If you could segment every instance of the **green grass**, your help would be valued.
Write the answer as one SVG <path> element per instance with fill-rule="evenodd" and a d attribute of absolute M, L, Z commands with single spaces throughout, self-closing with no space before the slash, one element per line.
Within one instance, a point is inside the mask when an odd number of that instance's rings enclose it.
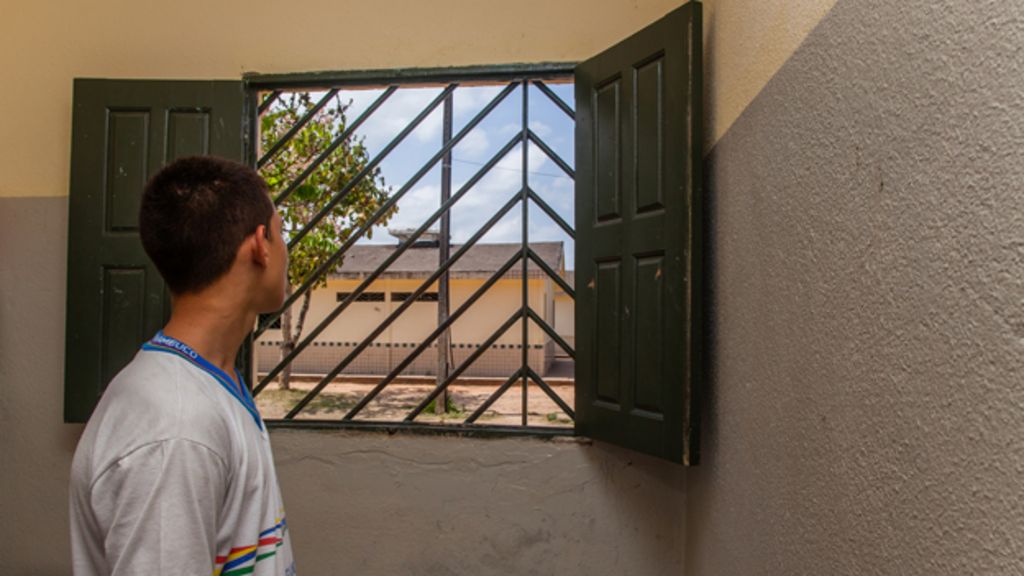
<path fill-rule="evenodd" d="M 303 413 L 312 415 L 319 414 L 335 414 L 341 412 L 346 412 L 357 404 L 358 398 L 351 394 L 335 394 L 322 391 L 303 409 Z M 293 407 L 306 395 L 308 391 L 294 389 L 286 390 L 268 388 L 259 395 L 259 401 L 279 406 Z"/>
<path fill-rule="evenodd" d="M 465 414 L 465 406 L 457 406 L 454 402 L 451 395 L 446 396 L 446 407 L 445 414 L 451 416 L 460 416 Z M 434 414 L 436 407 L 436 398 L 431 400 L 423 411 L 423 413 Z"/>

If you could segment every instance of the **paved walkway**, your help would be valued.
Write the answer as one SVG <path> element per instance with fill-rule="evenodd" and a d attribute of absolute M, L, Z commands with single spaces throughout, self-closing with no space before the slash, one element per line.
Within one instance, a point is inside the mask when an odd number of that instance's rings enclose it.
<path fill-rule="evenodd" d="M 357 419 L 375 421 L 400 421 L 434 389 L 435 384 L 432 379 L 422 379 L 418 382 L 406 381 L 390 384 L 358 414 Z M 439 415 L 425 411 L 417 417 L 416 422 L 442 421 L 452 423 L 460 423 L 487 400 L 505 380 L 493 379 L 469 379 L 455 382 L 450 387 L 449 414 Z M 301 419 L 340 419 L 373 388 L 375 381 L 341 381 L 327 386 L 296 418 Z M 290 390 L 282 390 L 272 384 L 262 391 L 256 401 L 265 419 L 280 419 L 316 384 L 317 379 L 303 378 L 293 379 Z M 571 420 L 541 388 L 531 382 L 527 391 L 528 424 L 538 426 L 572 426 Z M 522 424 L 522 385 L 518 384 L 511 387 L 476 421 L 480 424 Z M 544 379 L 553 390 L 570 408 L 574 408 L 574 388 L 571 380 L 551 375 Z"/>

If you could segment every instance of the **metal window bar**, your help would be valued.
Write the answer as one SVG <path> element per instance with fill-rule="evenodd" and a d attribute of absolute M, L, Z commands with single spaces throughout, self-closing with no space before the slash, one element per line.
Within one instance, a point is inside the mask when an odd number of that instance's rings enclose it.
<path fill-rule="evenodd" d="M 296 407 L 290 414 L 292 418 L 321 390 L 351 362 L 377 337 L 407 309 L 423 293 L 460 258 L 495 224 L 515 205 L 517 199 L 514 198 L 508 202 L 468 241 L 444 264 L 415 290 L 410 297 L 404 302 L 375 329 L 318 384 Z M 446 329 L 474 302 L 519 259 L 518 255 L 492 275 L 492 276 L 467 302 L 432 333 L 430 337 L 418 347 L 416 354 L 428 345 L 442 329 Z M 387 377 L 375 390 L 381 389 L 391 380 Z M 359 409 L 353 409 L 345 419 L 350 419 Z M 364 400 L 368 401 L 375 396 L 376 392 L 371 392 Z M 361 402 L 358 408 L 366 405 Z M 406 363 L 399 366 L 404 369 Z"/>
<path fill-rule="evenodd" d="M 519 261 L 519 256 L 517 255 L 510 259 L 500 268 L 479 288 L 452 314 L 425 339 L 375 387 L 345 416 L 345 420 L 351 420 L 360 411 L 406 368 L 419 354 L 423 352 L 436 337 L 446 330 L 499 280 L 513 265 Z M 502 212 L 506 212 L 515 204 L 511 204 Z"/>
<path fill-rule="evenodd" d="M 335 88 L 330 90 L 312 107 L 283 135 L 262 156 L 257 162 L 257 168 L 262 168 L 282 149 L 291 141 L 294 136 L 313 119 L 328 102 L 337 95 L 338 89 Z"/>
<path fill-rule="evenodd" d="M 369 174 L 410 134 L 455 89 L 456 85 L 452 84 L 445 88 L 444 92 L 440 94 L 422 111 L 372 160 L 358 173 L 316 214 L 311 218 L 307 225 L 291 238 L 289 242 L 289 250 L 293 249 L 316 225 L 340 203 L 359 182 Z"/>
<path fill-rule="evenodd" d="M 545 201 L 530 188 L 528 194 L 530 200 L 544 211 L 568 236 L 574 240 L 576 237 L 574 229 Z"/>
<path fill-rule="evenodd" d="M 310 274 L 309 278 L 286 300 L 279 312 L 266 316 L 263 322 L 254 335 L 258 338 L 269 324 L 315 284 L 317 280 L 332 269 L 346 252 L 388 211 L 424 176 L 431 170 L 438 160 L 454 146 L 513 90 L 515 85 L 510 85 L 498 95 L 469 122 L 467 126 L 426 163 L 383 205 L 371 216 L 367 223 L 354 232 L 344 244 Z M 472 177 L 463 188 L 467 191 L 488 173 L 491 168 L 506 154 L 518 144 L 518 138 L 514 138 Z M 357 178 L 353 178 L 353 182 L 358 182 Z"/>
<path fill-rule="evenodd" d="M 437 385 L 399 422 L 369 424 L 414 428 L 424 425 L 413 421 L 436 400 L 445 398 L 449 388 L 517 322 L 521 322 L 520 367 L 460 424 L 429 424 L 454 430 L 497 430 L 508 434 L 510 426 L 478 424 L 483 414 L 518 382 L 521 386 L 521 430 L 535 434 L 539 428 L 529 424 L 529 385 L 531 381 L 572 420 L 575 412 L 530 364 L 530 325 L 535 325 L 571 358 L 575 358 L 574 350 L 530 304 L 531 262 L 570 298 L 575 299 L 573 288 L 531 247 L 529 235 L 529 204 L 535 205 L 574 241 L 576 237 L 571 225 L 529 186 L 529 146 L 535 145 L 570 178 L 574 178 L 573 168 L 529 127 L 531 85 L 573 121 L 576 114 L 543 80 L 570 78 L 567 67 L 559 71 L 557 66 L 544 68 L 536 76 L 506 68 L 490 71 L 483 69 L 453 70 L 454 78 L 444 78 L 441 72 L 418 73 L 406 71 L 398 75 L 411 84 L 444 82 L 445 88 L 288 240 L 290 251 L 312 230 L 418 126 L 443 103 L 443 136 L 441 149 L 304 280 L 278 312 L 263 317 L 253 336 L 257 339 L 277 321 L 281 315 L 320 280 L 335 269 L 355 243 L 383 218 L 438 162 L 442 162 L 442 204 L 370 274 L 329 313 L 253 387 L 256 397 L 351 304 L 358 299 L 439 218 L 442 226 L 438 268 L 385 319 L 296 403 L 283 419 L 291 421 L 359 356 L 379 335 L 440 280 L 437 327 L 341 418 L 324 424 L 356 426 L 368 424 L 355 417 L 421 355 L 435 340 L 439 343 Z M 521 146 L 521 188 L 457 250 L 448 255 L 450 209 L 517 146 Z M 519 249 L 454 311 L 449 314 L 447 281 L 453 265 L 518 204 L 521 208 L 521 240 Z M 521 89 L 521 129 L 454 194 L 450 194 L 452 149 L 515 89 Z M 511 272 L 520 263 L 521 301 L 518 309 L 458 366 L 451 366 L 449 337 L 451 326 L 500 280 Z M 508 82 L 504 89 L 473 117 L 456 135 L 452 137 L 452 95 L 463 83 L 480 80 Z M 402 85 L 382 81 L 384 91 L 273 200 L 280 206 L 311 174 L 365 123 Z M 334 82 L 314 82 L 303 86 L 327 93 L 257 159 L 253 160 L 257 167 L 265 167 L 342 88 L 352 84 L 343 80 Z M 250 79 L 250 90 L 269 90 L 256 109 L 257 116 L 271 109 L 289 88 L 287 78 Z M 377 85 L 367 73 L 356 74 L 368 85 Z M 305 78 L 294 81 L 299 85 L 307 84 Z M 558 428 L 544 428 L 548 434 Z"/>
<path fill-rule="evenodd" d="M 344 300 L 323 319 L 292 352 L 289 356 L 283 359 L 259 384 L 256 389 L 257 394 L 283 369 L 284 365 L 291 361 L 297 356 L 336 318 L 340 315 L 349 304 L 361 294 L 393 263 L 407 250 L 408 250 L 439 216 L 442 211 L 449 209 L 472 188 L 471 184 L 479 181 L 500 158 L 496 157 L 484 167 L 451 198 L 444 204 L 405 241 L 372 273 Z M 315 271 L 305 285 L 308 290 L 317 276 Z M 281 311 L 269 316 L 271 321 L 280 316 Z M 345 245 L 350 247 L 354 242 L 351 236 Z M 500 153 L 502 157 L 508 152 L 504 149 Z M 282 310 L 290 304 L 286 301 Z M 343 252 L 339 251 L 332 258 L 339 255 Z M 505 147 L 509 149 L 515 145 L 511 141 L 512 146 Z M 263 332 L 258 329 L 257 334 Z M 370 223 L 363 227 L 368 228 Z M 347 249 L 343 245 L 342 250 Z M 327 272 L 326 268 L 322 274 Z"/>
<path fill-rule="evenodd" d="M 357 128 L 371 115 L 396 91 L 398 87 L 390 87 L 382 94 L 353 122 L 348 126 L 344 132 L 334 139 L 330 145 L 279 195 L 274 198 L 274 205 L 279 206 L 332 154 L 346 141 L 351 138 Z M 361 174 L 359 178 L 354 178 L 350 183 L 355 183 L 366 174 Z M 289 242 L 289 251 L 293 248 L 294 244 Z"/>
<path fill-rule="evenodd" d="M 259 105 L 257 115 L 261 115 L 265 112 L 275 103 L 282 93 L 282 90 L 273 90 L 267 94 L 263 101 Z"/>

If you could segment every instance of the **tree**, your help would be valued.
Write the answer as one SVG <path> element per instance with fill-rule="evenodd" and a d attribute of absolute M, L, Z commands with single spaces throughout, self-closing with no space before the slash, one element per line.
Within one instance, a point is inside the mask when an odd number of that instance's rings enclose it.
<path fill-rule="evenodd" d="M 290 252 L 288 296 L 299 286 L 360 227 L 364 225 L 389 197 L 391 192 L 378 168 L 370 171 L 347 192 L 345 196 Z M 334 150 L 278 208 L 283 221 L 285 239 L 291 238 L 298 232 L 368 165 L 370 158 L 362 138 L 350 137 Z M 260 171 L 269 186 L 272 197 L 276 197 L 298 178 L 301 173 L 317 159 L 347 127 L 346 111 L 352 102 L 345 103 L 336 95 L 315 116 L 284 145 Z M 281 97 L 261 117 L 260 150 L 269 150 L 315 105 L 309 92 L 293 92 Z M 293 316 L 293 306 L 286 309 L 280 318 L 281 336 L 280 352 L 282 359 L 292 352 L 302 335 L 313 289 L 325 286 L 329 275 L 337 271 L 344 263 L 341 257 L 335 267 L 317 279 L 312 288 L 304 293 L 297 316 Z M 281 372 L 280 381 L 282 389 L 290 388 L 291 364 Z M 376 224 L 385 225 L 398 208 L 391 208 Z"/>

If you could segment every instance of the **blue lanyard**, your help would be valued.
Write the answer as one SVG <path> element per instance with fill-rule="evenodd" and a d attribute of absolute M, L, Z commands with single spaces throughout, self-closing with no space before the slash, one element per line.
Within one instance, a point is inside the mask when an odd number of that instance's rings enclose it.
<path fill-rule="evenodd" d="M 249 392 L 240 373 L 235 369 L 237 382 L 231 378 L 223 371 L 201 356 L 185 344 L 171 337 L 164 335 L 161 329 L 150 341 L 143 344 L 142 350 L 162 352 L 179 356 L 212 376 L 224 389 L 243 405 L 253 418 L 261 431 L 263 430 L 263 425 L 253 398 Z"/>

